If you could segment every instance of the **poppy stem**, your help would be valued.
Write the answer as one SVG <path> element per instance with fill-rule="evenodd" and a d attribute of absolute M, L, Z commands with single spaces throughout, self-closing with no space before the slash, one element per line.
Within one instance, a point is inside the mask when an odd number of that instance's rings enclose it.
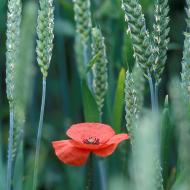
<path fill-rule="evenodd" d="M 105 167 L 105 163 L 100 159 L 97 159 L 97 163 L 99 171 L 100 179 L 100 184 L 101 190 L 106 190 L 107 188 L 107 179 Z M 99 122 L 102 123 L 102 112 L 100 112 L 99 115 Z"/>
<path fill-rule="evenodd" d="M 35 162 L 34 168 L 33 185 L 33 190 L 36 190 L 37 186 L 37 180 L 38 170 L 39 156 L 40 150 L 41 138 L 43 125 L 44 111 L 45 106 L 46 90 L 46 77 L 43 77 L 42 86 L 42 95 L 41 106 L 40 117 L 38 129 L 37 140 L 36 145 Z"/>
<path fill-rule="evenodd" d="M 90 155 L 87 166 L 87 177 L 86 186 L 86 190 L 92 190 L 93 188 L 93 156 L 91 153 Z"/>

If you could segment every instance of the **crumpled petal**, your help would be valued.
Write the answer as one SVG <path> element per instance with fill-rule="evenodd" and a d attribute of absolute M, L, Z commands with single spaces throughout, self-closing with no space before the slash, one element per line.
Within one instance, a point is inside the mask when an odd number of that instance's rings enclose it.
<path fill-rule="evenodd" d="M 108 125 L 100 123 L 78 123 L 80 124 L 75 124 L 70 127 L 67 132 L 67 135 L 74 140 L 78 142 L 83 143 L 84 140 L 89 138 L 91 137 L 99 139 L 100 144 L 104 144 L 105 143 L 111 138 L 115 135 L 115 133 L 113 129 Z"/>
<path fill-rule="evenodd" d="M 129 138 L 130 137 L 126 134 L 117 134 L 119 135 L 115 135 L 106 143 L 108 146 L 104 148 L 96 149 L 98 150 L 93 150 L 93 154 L 94 153 L 101 157 L 106 157 L 112 154 L 115 150 L 120 142 Z"/>
<path fill-rule="evenodd" d="M 85 164 L 89 156 L 90 152 L 90 151 L 78 148 L 73 146 L 71 142 L 70 141 L 72 140 L 63 140 L 61 141 L 56 141 L 52 142 L 53 147 L 55 151 L 55 153 L 59 159 L 60 160 L 66 164 L 68 164 L 76 166 L 81 166 Z"/>

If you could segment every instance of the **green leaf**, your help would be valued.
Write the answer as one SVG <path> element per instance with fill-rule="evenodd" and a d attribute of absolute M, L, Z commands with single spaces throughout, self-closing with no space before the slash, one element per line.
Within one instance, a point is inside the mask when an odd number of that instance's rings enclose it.
<path fill-rule="evenodd" d="M 119 74 L 119 76 L 117 84 L 117 88 L 116 88 L 114 104 L 113 109 L 113 127 L 117 134 L 118 133 L 121 131 L 121 126 L 122 118 L 124 107 L 124 95 L 125 79 L 125 70 L 122 68 Z"/>
<path fill-rule="evenodd" d="M 88 122 L 99 122 L 99 114 L 96 102 L 90 90 L 89 89 L 87 84 L 85 80 L 83 80 L 82 83 L 82 95 L 83 105 L 85 121 Z"/>
<path fill-rule="evenodd" d="M 162 115 L 162 129 L 161 133 L 162 141 L 161 151 L 163 174 L 164 183 L 166 183 L 167 176 L 169 172 L 169 165 L 168 167 L 169 159 L 170 149 L 172 134 L 172 126 L 170 120 L 170 114 L 168 102 L 168 96 L 166 96 L 165 100 L 165 104 L 164 109 Z"/>

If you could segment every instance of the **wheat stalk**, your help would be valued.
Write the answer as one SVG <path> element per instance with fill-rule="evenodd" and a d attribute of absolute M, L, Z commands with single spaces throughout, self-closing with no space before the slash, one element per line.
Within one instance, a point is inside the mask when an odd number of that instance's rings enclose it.
<path fill-rule="evenodd" d="M 21 1 L 19 0 L 9 0 L 8 3 L 7 24 L 7 40 L 6 44 L 7 48 L 6 57 L 6 87 L 7 97 L 9 102 L 10 112 L 10 125 L 9 134 L 8 153 L 7 174 L 7 185 L 6 189 L 9 190 L 11 189 L 12 179 L 13 158 L 13 150 L 14 130 L 14 114 L 15 94 L 15 66 L 18 62 L 18 48 L 20 40 L 20 33 L 21 13 Z"/>
<path fill-rule="evenodd" d="M 53 4 L 53 0 L 40 0 L 40 7 L 38 12 L 37 29 L 38 40 L 37 41 L 37 46 L 36 50 L 37 54 L 37 60 L 43 77 L 42 84 L 42 96 L 41 105 L 40 118 L 39 122 L 37 138 L 36 145 L 35 162 L 34 169 L 33 186 L 33 190 L 36 190 L 37 186 L 38 165 L 39 160 L 40 148 L 42 132 L 43 125 L 44 111 L 45 106 L 46 90 L 46 79 L 48 74 L 48 70 L 49 68 L 52 55 L 53 43 L 54 33 L 53 35 L 54 21 L 54 17 L 53 13 L 54 9 Z"/>

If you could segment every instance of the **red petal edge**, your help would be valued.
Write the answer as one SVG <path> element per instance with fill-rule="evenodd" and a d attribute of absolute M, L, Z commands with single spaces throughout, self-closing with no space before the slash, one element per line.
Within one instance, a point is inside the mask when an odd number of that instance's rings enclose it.
<path fill-rule="evenodd" d="M 56 141 L 52 142 L 53 147 L 55 151 L 55 153 L 59 159 L 60 160 L 66 164 L 72 165 L 75 166 L 81 166 L 85 164 L 89 156 L 90 152 L 91 151 L 81 149 L 74 147 L 70 141 L 71 140 L 64 140 L 60 141 Z"/>
<path fill-rule="evenodd" d="M 129 138 L 128 134 L 117 134 L 119 135 L 115 135 L 105 144 L 109 145 L 105 148 L 99 149 L 98 150 L 94 150 L 93 153 L 94 153 L 101 157 L 106 157 L 112 154 L 113 154 L 113 153 L 117 147 L 120 142 L 124 140 L 127 140 Z"/>

